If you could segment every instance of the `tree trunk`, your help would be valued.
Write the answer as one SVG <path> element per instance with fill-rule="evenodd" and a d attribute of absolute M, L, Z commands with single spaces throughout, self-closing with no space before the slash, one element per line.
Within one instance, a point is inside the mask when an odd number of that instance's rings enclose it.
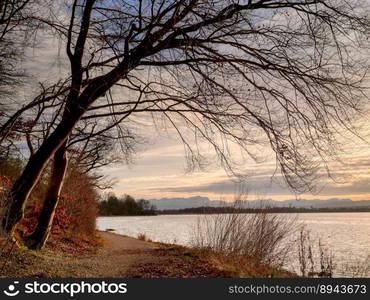
<path fill-rule="evenodd" d="M 41 213 L 38 219 L 38 223 L 36 229 L 30 236 L 25 239 L 25 244 L 31 249 L 41 249 L 45 244 L 49 236 L 52 226 L 55 212 L 57 207 L 61 189 L 62 188 L 68 164 L 68 160 L 66 151 L 66 147 L 67 141 L 65 141 L 63 145 L 55 152 L 54 157 L 52 172 L 47 193 L 42 209 Z"/>
<path fill-rule="evenodd" d="M 1 221 L 3 230 L 8 235 L 13 236 L 15 228 L 18 222 L 23 218 L 26 202 L 32 190 L 38 181 L 46 165 L 50 159 L 58 149 L 66 140 L 72 131 L 74 127 L 89 106 L 89 105 L 106 92 L 119 80 L 125 77 L 128 72 L 136 67 L 139 62 L 139 58 L 126 60 L 117 67 L 105 75 L 97 77 L 85 88 L 83 92 L 79 95 L 80 86 L 72 88 L 68 97 L 62 120 L 52 134 L 46 139 L 38 150 L 30 158 L 21 176 L 15 183 L 10 194 L 10 205 L 8 209 L 5 218 Z"/>
<path fill-rule="evenodd" d="M 69 114 L 69 116 L 63 119 L 52 134 L 46 139 L 38 150 L 30 158 L 21 176 L 15 183 L 10 193 L 10 206 L 8 207 L 6 216 L 2 221 L 2 226 L 5 233 L 11 236 L 13 235 L 17 223 L 23 218 L 26 202 L 29 196 L 40 177 L 42 172 L 50 159 L 59 148 L 64 143 L 83 113 L 83 110 L 78 110 L 73 114 Z"/>

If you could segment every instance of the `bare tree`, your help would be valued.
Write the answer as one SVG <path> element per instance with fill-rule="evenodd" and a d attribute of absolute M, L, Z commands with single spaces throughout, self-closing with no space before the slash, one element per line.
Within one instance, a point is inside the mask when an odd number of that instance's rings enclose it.
<path fill-rule="evenodd" d="M 122 123 L 116 121 L 100 124 L 94 119 L 81 121 L 71 135 L 70 141 L 65 143 L 54 155 L 48 177 L 49 185 L 46 192 L 38 222 L 33 234 L 26 238 L 26 244 L 31 248 L 39 249 L 43 247 L 50 233 L 54 214 L 59 201 L 59 197 L 67 170 L 75 169 L 79 172 L 87 175 L 92 183 L 101 190 L 112 187 L 112 180 L 95 172 L 99 169 L 113 163 L 130 163 L 132 155 L 135 151 L 135 146 L 138 140 L 138 136 L 131 133 L 129 129 L 124 127 Z M 40 94 L 21 108 L 8 116 L 0 129 L 0 141 L 1 149 L 8 149 L 12 152 L 19 151 L 17 147 L 27 144 L 31 156 L 53 130 L 60 120 L 66 95 L 68 80 L 46 87 L 40 83 Z M 120 146 L 118 155 L 116 143 Z M 68 163 L 68 156 L 70 156 L 71 163 Z M 11 142 L 17 140 L 17 145 Z"/>
<path fill-rule="evenodd" d="M 3 35 L 7 32 L 13 27 L 15 23 L 19 22 L 22 17 L 23 10 L 24 10 L 31 0 L 11 0 L 9 1 L 1 1 L 0 4 L 0 25 L 6 25 L 6 26 L 2 31 L 2 35 Z"/>
<path fill-rule="evenodd" d="M 30 0 L 25 0 L 21 1 L 17 0 L 11 1 L 0 1 L 0 94 L 1 98 L 0 107 L 0 111 L 3 111 L 4 98 L 14 93 L 11 91 L 12 87 L 19 85 L 23 75 L 19 70 L 17 65 L 22 55 L 22 50 L 18 44 L 18 40 L 15 36 L 15 28 L 18 28 L 22 13 Z"/>
<path fill-rule="evenodd" d="M 126 130 L 126 136 L 115 136 L 114 131 L 123 132 L 122 124 L 117 124 L 110 128 L 109 126 L 99 130 L 99 127 L 96 121 L 90 122 L 85 121 L 83 126 L 78 127 L 76 131 L 71 136 L 71 140 L 67 142 L 55 152 L 52 162 L 52 168 L 48 188 L 38 220 L 38 223 L 33 233 L 25 238 L 25 243 L 29 248 L 36 249 L 41 249 L 45 244 L 50 234 L 53 222 L 54 213 L 58 205 L 61 191 L 68 168 L 70 172 L 74 167 L 79 172 L 88 175 L 90 179 L 97 188 L 103 189 L 111 187 L 110 182 L 101 175 L 95 172 L 99 169 L 113 163 L 129 162 L 132 155 L 135 151 L 136 137 Z M 116 140 L 120 141 L 120 154 L 116 154 L 115 144 Z"/>
<path fill-rule="evenodd" d="M 342 129 L 355 133 L 351 122 L 353 115 L 359 114 L 366 99 L 364 83 L 367 75 L 368 61 L 367 35 L 369 28 L 368 9 L 363 2 L 324 0 L 295 1 L 259 0 L 242 1 L 220 0 L 187 0 L 181 1 L 147 0 L 74 1 L 69 6 L 69 25 L 58 21 L 48 22 L 64 38 L 70 65 L 70 82 L 60 122 L 30 158 L 22 174 L 11 191 L 12 200 L 7 219 L 2 225 L 10 235 L 22 216 L 26 201 L 47 163 L 60 148 L 65 146 L 73 130 L 82 120 L 110 118 L 118 123 L 132 121 L 136 116 L 146 115 L 163 118 L 177 131 L 189 155 L 189 162 L 195 167 L 200 164 L 198 148 L 192 146 L 184 132 L 183 124 L 193 132 L 193 141 L 205 141 L 212 145 L 223 166 L 232 173 L 237 173 L 229 152 L 229 145 L 234 144 L 252 157 L 255 144 L 269 144 L 276 156 L 277 166 L 290 187 L 300 192 L 311 189 L 318 168 L 326 165 L 328 156 L 335 153 L 335 135 Z"/>
<path fill-rule="evenodd" d="M 20 65 L 24 58 L 25 49 L 29 46 L 29 41 L 35 28 L 37 28 L 37 24 L 32 19 L 33 9 L 37 4 L 38 0 L 11 0 L 7 1 L 0 1 L 0 153 L 5 154 L 11 150 L 18 149 L 13 142 L 18 135 L 19 131 L 29 126 L 23 122 L 21 115 L 27 110 L 40 103 L 39 99 L 36 101 L 32 101 L 16 111 L 11 118 L 8 113 L 14 109 L 18 103 L 15 99 L 19 96 L 18 92 L 24 88 L 23 85 L 27 76 L 23 69 Z"/>

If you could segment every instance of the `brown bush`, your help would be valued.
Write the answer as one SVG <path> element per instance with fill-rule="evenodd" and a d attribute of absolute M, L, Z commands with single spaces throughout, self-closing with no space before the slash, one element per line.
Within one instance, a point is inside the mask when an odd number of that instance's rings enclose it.
<path fill-rule="evenodd" d="M 292 237 L 297 230 L 298 226 L 295 217 L 271 213 L 267 212 L 267 208 L 260 208 L 257 213 L 250 214 L 240 213 L 223 214 L 203 215 L 199 217 L 197 226 L 194 233 L 193 244 L 196 248 L 204 249 L 208 249 L 224 257 L 229 261 L 233 259 L 236 263 L 251 262 L 256 265 L 267 265 L 273 267 L 279 267 L 283 265 L 286 258 L 293 248 Z"/>
<path fill-rule="evenodd" d="M 70 222 L 67 230 L 69 235 L 76 236 L 82 235 L 86 238 L 95 237 L 96 222 L 96 218 L 98 214 L 98 209 L 97 205 L 98 199 L 98 194 L 94 185 L 93 179 L 79 170 L 78 168 L 71 166 L 68 171 L 62 190 L 61 196 L 59 201 L 59 205 L 63 205 L 66 209 L 66 212 L 70 218 Z"/>
<path fill-rule="evenodd" d="M 16 228 L 21 232 L 22 232 L 22 236 L 27 236 L 31 234 L 36 228 L 37 223 L 41 212 L 42 207 L 38 206 L 27 206 L 24 218 L 20 222 Z M 66 209 L 63 205 L 59 204 L 55 212 L 52 225 L 51 232 L 52 235 L 64 235 L 69 226 L 70 222 L 70 216 L 66 213 Z"/>
<path fill-rule="evenodd" d="M 82 236 L 84 238 L 95 237 L 95 224 L 98 211 L 97 206 L 98 195 L 92 178 L 82 172 L 75 165 L 71 164 L 68 169 L 60 198 L 53 223 L 52 235 L 58 235 L 72 237 Z M 44 171 L 40 180 L 31 193 L 29 201 L 25 211 L 25 217 L 18 226 L 18 229 L 23 236 L 31 233 L 34 229 L 48 189 L 51 168 L 48 166 Z M 4 217 L 4 215 L 9 198 L 9 192 L 12 185 L 19 175 L 22 169 L 23 165 L 21 160 L 16 158 L 0 159 L 0 217 Z"/>
<path fill-rule="evenodd" d="M 21 172 L 23 167 L 23 163 L 21 159 L 17 157 L 10 157 L 0 156 L 0 219 L 5 217 L 6 208 L 9 202 L 9 193 L 14 182 L 17 179 Z"/>

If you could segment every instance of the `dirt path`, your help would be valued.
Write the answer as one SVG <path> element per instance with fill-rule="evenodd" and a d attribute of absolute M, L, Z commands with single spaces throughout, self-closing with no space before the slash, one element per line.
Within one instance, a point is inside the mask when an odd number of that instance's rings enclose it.
<path fill-rule="evenodd" d="M 133 269 L 136 265 L 140 265 L 150 263 L 156 260 L 156 252 L 164 248 L 158 244 L 149 242 L 142 241 L 137 239 L 116 234 L 108 232 L 101 232 L 100 234 L 104 241 L 104 245 L 100 248 L 96 254 L 86 257 L 81 257 L 78 264 L 82 267 L 90 266 L 86 275 L 90 277 L 126 277 L 130 269 Z"/>
<path fill-rule="evenodd" d="M 20 249 L 14 252 L 11 259 L 3 270 L 2 277 L 81 277 L 85 278 L 94 277 L 208 277 L 219 277 L 225 275 L 210 265 L 208 261 L 199 257 L 195 251 L 184 247 L 148 242 L 108 232 L 99 232 L 103 241 L 103 245 L 90 251 L 74 252 L 77 247 L 73 243 L 69 245 L 65 242 L 53 245 L 53 243 L 40 252 L 36 252 L 24 249 Z"/>
<path fill-rule="evenodd" d="M 100 270 L 92 277 L 194 277 L 218 277 L 222 275 L 219 271 L 214 268 L 206 261 L 198 257 L 196 253 L 190 249 L 183 247 L 143 241 L 133 238 L 107 232 L 101 232 L 101 235 L 105 241 L 104 245 L 92 259 L 99 260 L 96 270 Z M 104 257 L 104 261 L 100 260 Z"/>

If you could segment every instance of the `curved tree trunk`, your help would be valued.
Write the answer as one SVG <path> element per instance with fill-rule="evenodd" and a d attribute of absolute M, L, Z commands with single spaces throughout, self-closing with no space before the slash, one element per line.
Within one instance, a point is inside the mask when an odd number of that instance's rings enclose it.
<path fill-rule="evenodd" d="M 6 216 L 2 221 L 2 227 L 6 234 L 12 236 L 14 232 L 17 223 L 23 218 L 26 202 L 29 196 L 40 177 L 42 172 L 50 159 L 54 154 L 65 142 L 71 132 L 83 113 L 82 111 L 78 110 L 78 113 L 71 114 L 62 120 L 53 133 L 48 137 L 37 151 L 30 158 L 21 176 L 15 183 L 10 193 L 10 205 L 7 210 Z"/>
<path fill-rule="evenodd" d="M 38 223 L 36 229 L 30 236 L 25 239 L 25 243 L 29 248 L 34 249 L 41 249 L 45 244 L 49 236 L 52 226 L 55 212 L 57 207 L 61 189 L 62 188 L 68 164 L 68 160 L 66 151 L 66 147 L 67 141 L 65 141 L 63 145 L 55 152 L 54 157 L 52 172 L 47 193 L 42 209 L 41 213 L 38 219 Z"/>
<path fill-rule="evenodd" d="M 45 140 L 41 146 L 30 158 L 21 176 L 15 183 L 10 194 L 10 204 L 5 218 L 1 222 L 3 230 L 8 235 L 13 236 L 15 228 L 18 222 L 23 218 L 26 202 L 29 196 L 40 177 L 43 170 L 50 159 L 59 148 L 66 140 L 75 126 L 91 103 L 109 90 L 117 81 L 121 79 L 131 70 L 137 66 L 139 62 L 139 57 L 138 59 L 125 61 L 120 64 L 114 69 L 105 75 L 97 77 L 85 88 L 83 92 L 79 95 L 80 90 L 80 86 L 77 82 L 76 87 L 72 88 L 66 102 L 66 106 L 62 120 L 52 134 Z"/>

